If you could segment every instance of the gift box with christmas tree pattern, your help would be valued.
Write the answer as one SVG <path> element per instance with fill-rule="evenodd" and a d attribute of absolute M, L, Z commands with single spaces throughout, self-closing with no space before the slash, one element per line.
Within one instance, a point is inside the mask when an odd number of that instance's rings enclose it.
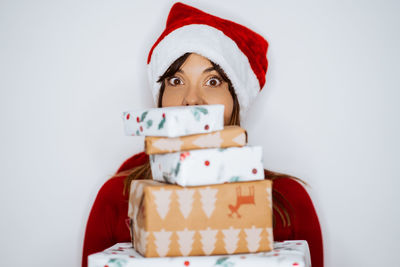
<path fill-rule="evenodd" d="M 186 186 L 193 186 L 224 183 L 229 182 L 264 180 L 264 172 L 262 158 L 262 148 L 258 146 L 243 146 L 245 147 L 216 148 L 185 151 L 163 154 L 158 154 L 150 155 L 150 162 L 153 179 L 159 181 Z"/>
<path fill-rule="evenodd" d="M 173 137 L 217 131 L 223 129 L 224 121 L 224 105 L 216 105 L 181 106 L 158 108 L 153 108 L 144 110 L 128 111 L 123 113 L 123 119 L 126 135 L 143 136 L 156 136 Z"/>
<path fill-rule="evenodd" d="M 208 186 L 184 187 L 162 183 L 151 180 L 134 180 L 131 185 L 128 214 L 131 219 L 133 245 L 138 252 L 147 257 L 230 254 L 265 251 L 271 250 L 273 241 L 272 224 L 271 180 L 231 183 Z"/>

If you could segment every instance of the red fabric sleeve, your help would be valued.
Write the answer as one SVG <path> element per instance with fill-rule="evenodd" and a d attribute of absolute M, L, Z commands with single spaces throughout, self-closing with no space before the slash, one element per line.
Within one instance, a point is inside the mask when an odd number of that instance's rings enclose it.
<path fill-rule="evenodd" d="M 110 178 L 101 188 L 98 193 L 90 212 L 86 227 L 83 249 L 82 264 L 83 267 L 87 267 L 87 259 L 88 255 L 98 252 L 110 247 L 121 240 L 129 241 L 130 238 L 128 229 L 121 222 L 127 215 L 127 196 L 123 196 L 123 181 L 126 176 Z M 148 156 L 143 152 L 131 157 L 123 163 L 117 172 L 127 170 L 143 164 L 148 160 Z"/>
<path fill-rule="evenodd" d="M 292 234 L 291 239 L 296 240 L 307 240 L 310 250 L 312 265 L 314 267 L 323 267 L 323 245 L 322 234 L 318 217 L 311 199 L 309 195 L 303 186 L 295 180 L 288 178 L 280 178 L 274 180 L 273 185 L 274 190 L 280 193 L 284 197 L 288 204 L 286 207 L 289 212 L 289 214 L 291 221 L 291 226 L 290 226 Z"/>

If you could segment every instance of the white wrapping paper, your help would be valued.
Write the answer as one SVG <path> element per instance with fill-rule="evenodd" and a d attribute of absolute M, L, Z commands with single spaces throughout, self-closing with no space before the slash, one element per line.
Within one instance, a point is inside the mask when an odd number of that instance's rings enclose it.
<path fill-rule="evenodd" d="M 150 161 L 152 174 L 154 180 L 185 186 L 194 186 L 214 184 L 218 184 L 228 182 L 234 182 L 260 180 L 264 180 L 264 172 L 262 158 L 262 147 L 256 146 L 238 147 L 192 150 L 172 153 L 150 155 Z"/>
<path fill-rule="evenodd" d="M 146 110 L 128 111 L 123 113 L 123 121 L 126 135 L 143 136 L 157 136 L 174 137 L 211 132 L 215 131 L 222 130 L 224 125 L 224 105 L 200 105 L 198 106 L 183 106 L 147 109 Z"/>
<path fill-rule="evenodd" d="M 205 266 L 213 267 L 217 266 L 226 267 L 247 267 L 251 266 L 286 267 L 310 267 L 311 265 L 309 249 L 306 241 L 300 240 L 290 240 L 292 241 L 274 242 L 274 250 L 267 252 L 229 255 L 204 256 L 184 257 L 145 258 L 135 251 L 132 247 L 131 243 L 119 243 L 108 249 L 102 252 L 90 255 L 88 258 L 88 267 L 102 267 L 106 266 L 111 267 L 115 266 L 122 267 L 157 267 L 161 266 L 165 267 L 176 266 L 202 267 Z"/>

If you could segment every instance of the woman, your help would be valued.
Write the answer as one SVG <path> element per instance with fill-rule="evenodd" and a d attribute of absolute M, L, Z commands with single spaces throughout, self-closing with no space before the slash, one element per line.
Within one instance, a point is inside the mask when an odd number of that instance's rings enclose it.
<path fill-rule="evenodd" d="M 148 72 L 154 98 L 159 107 L 190 105 L 223 104 L 225 108 L 224 119 L 225 125 L 239 125 L 247 109 L 258 93 L 264 86 L 267 63 L 266 55 L 268 44 L 264 38 L 239 24 L 210 15 L 192 7 L 177 2 L 170 10 L 165 30 L 150 50 L 148 58 Z M 133 156 L 125 161 L 113 177 L 106 182 L 100 190 L 92 208 L 87 224 L 83 252 L 82 266 L 86 266 L 88 255 L 105 249 L 119 242 L 130 242 L 127 212 L 130 181 L 137 179 L 151 179 L 148 156 L 143 152 Z M 313 267 L 323 266 L 323 254 L 321 230 L 316 212 L 309 196 L 301 184 L 293 177 L 265 170 L 266 179 L 273 180 L 274 240 L 307 240 L 310 248 Z"/>

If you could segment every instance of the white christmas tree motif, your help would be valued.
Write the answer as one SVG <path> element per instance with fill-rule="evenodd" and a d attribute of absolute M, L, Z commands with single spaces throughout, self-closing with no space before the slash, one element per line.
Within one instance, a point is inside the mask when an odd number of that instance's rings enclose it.
<path fill-rule="evenodd" d="M 170 190 L 166 190 L 163 188 L 159 189 L 161 190 L 156 190 L 152 191 L 152 192 L 156 206 L 157 211 L 160 217 L 163 219 L 165 218 L 169 210 L 169 206 L 171 201 L 171 195 L 172 191 Z"/>
<path fill-rule="evenodd" d="M 209 187 L 207 187 L 203 189 L 199 189 L 199 190 L 201 197 L 202 208 L 208 218 L 210 218 L 213 212 L 215 207 L 216 198 L 217 192 L 218 194 L 218 189 L 213 189 Z"/>
<path fill-rule="evenodd" d="M 133 239 L 134 243 L 134 247 L 139 251 L 139 247 L 138 249 L 139 244 L 139 240 L 138 240 L 140 235 L 139 230 L 139 229 L 135 220 L 134 218 L 133 221 L 133 229 L 134 227 L 133 235 L 134 233 Z"/>
<path fill-rule="evenodd" d="M 169 246 L 171 241 L 170 239 L 172 232 L 163 230 L 162 228 L 162 230 L 158 232 L 153 232 L 155 239 L 156 250 L 159 256 L 162 257 L 166 256 L 169 250 Z"/>
<path fill-rule="evenodd" d="M 137 246 L 138 251 L 142 253 L 143 255 L 146 251 L 146 247 L 147 243 L 148 232 L 143 229 L 135 228 L 139 230 L 138 233 L 138 238 L 137 242 L 135 242 Z"/>
<path fill-rule="evenodd" d="M 192 249 L 192 245 L 194 240 L 193 238 L 195 231 L 190 231 L 186 228 L 182 231 L 177 231 L 179 247 L 182 255 L 185 256 L 189 255 Z"/>
<path fill-rule="evenodd" d="M 206 230 L 199 231 L 201 236 L 201 240 L 203 252 L 207 255 L 211 255 L 215 247 L 216 237 L 218 230 L 211 230 L 208 226 Z"/>
<path fill-rule="evenodd" d="M 135 186 L 136 190 L 135 188 L 135 198 L 137 199 L 142 196 L 143 190 L 143 184 L 139 182 L 136 182 L 137 186 Z"/>
<path fill-rule="evenodd" d="M 270 209 L 272 209 L 272 202 L 271 200 L 272 196 L 272 192 L 271 187 L 267 187 L 266 190 L 268 195 L 267 195 L 269 203 Z"/>
<path fill-rule="evenodd" d="M 172 152 L 173 151 L 180 151 L 183 143 L 179 138 L 163 138 L 158 140 L 153 143 L 153 146 L 161 150 L 166 151 Z"/>
<path fill-rule="evenodd" d="M 217 132 L 213 134 L 203 135 L 199 136 L 196 140 L 193 141 L 193 144 L 199 147 L 203 148 L 208 147 L 206 148 L 213 147 L 220 147 L 223 141 L 223 140 L 220 135 L 220 132 Z"/>
<path fill-rule="evenodd" d="M 135 207 L 133 206 L 136 206 L 136 202 L 135 200 L 135 205 L 133 205 L 132 201 L 129 201 L 128 204 L 128 217 L 133 217 Z"/>
<path fill-rule="evenodd" d="M 265 229 L 267 233 L 268 237 L 269 245 L 272 249 L 273 245 L 273 231 L 272 227 L 267 228 Z"/>
<path fill-rule="evenodd" d="M 190 190 L 185 188 L 182 190 L 177 190 L 175 191 L 178 197 L 178 199 L 180 210 L 185 219 L 188 217 L 191 211 L 193 202 L 193 195 L 195 191 L 196 190 Z"/>
<path fill-rule="evenodd" d="M 224 236 L 225 250 L 226 250 L 228 254 L 233 254 L 237 248 L 237 244 L 239 240 L 239 237 L 240 229 L 234 229 L 232 226 L 228 229 L 222 230 Z"/>
<path fill-rule="evenodd" d="M 240 145 L 245 145 L 246 143 L 246 134 L 244 133 L 242 133 L 240 134 L 231 140 Z"/>
<path fill-rule="evenodd" d="M 253 228 L 246 228 L 244 229 L 246 236 L 247 245 L 249 252 L 256 252 L 258 249 L 260 244 L 262 228 L 255 228 L 254 224 L 252 227 Z"/>

